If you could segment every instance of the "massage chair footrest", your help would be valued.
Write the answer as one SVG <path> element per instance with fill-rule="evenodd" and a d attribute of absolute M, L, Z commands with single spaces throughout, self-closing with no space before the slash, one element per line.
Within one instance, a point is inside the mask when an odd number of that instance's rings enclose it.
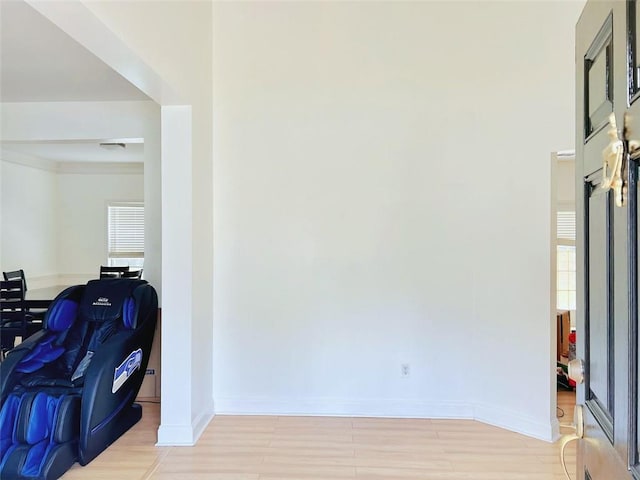
<path fill-rule="evenodd" d="M 76 395 L 51 395 L 44 392 L 30 392 L 10 395 L 0 411 L 0 420 L 4 428 L 0 436 L 2 448 L 0 452 L 0 478 L 4 479 L 46 480 L 58 478 L 76 462 L 80 420 L 80 397 Z"/>

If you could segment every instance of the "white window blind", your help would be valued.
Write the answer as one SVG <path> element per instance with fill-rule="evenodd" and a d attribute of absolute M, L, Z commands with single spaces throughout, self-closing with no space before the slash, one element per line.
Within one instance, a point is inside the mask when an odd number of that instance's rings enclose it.
<path fill-rule="evenodd" d="M 576 249 L 575 245 L 576 233 L 576 216 L 575 211 L 557 211 L 557 282 L 556 286 L 557 292 L 557 308 L 563 310 L 575 310 L 576 306 Z"/>
<path fill-rule="evenodd" d="M 144 206 L 140 203 L 120 203 L 108 205 L 108 252 L 109 258 L 144 258 Z"/>
<path fill-rule="evenodd" d="M 557 238 L 561 240 L 568 240 L 575 241 L 576 237 L 576 216 L 575 211 L 557 211 Z"/>

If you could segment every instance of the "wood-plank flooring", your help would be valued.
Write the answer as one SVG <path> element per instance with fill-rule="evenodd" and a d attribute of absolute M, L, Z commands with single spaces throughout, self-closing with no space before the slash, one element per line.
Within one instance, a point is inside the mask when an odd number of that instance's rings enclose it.
<path fill-rule="evenodd" d="M 474 421 L 458 420 L 261 416 L 215 416 L 195 447 L 154 447 L 159 419 L 159 404 L 143 404 L 144 413 L 143 420 L 85 468 L 76 464 L 62 479 L 123 480 L 309 480 L 352 479 L 390 480 L 407 479 L 438 480 L 561 480 L 565 478 L 560 465 L 558 443 L 551 444 Z M 575 443 L 568 450 L 570 471 L 575 473 Z M 571 423 L 573 414 L 563 416 L 560 423 Z"/>

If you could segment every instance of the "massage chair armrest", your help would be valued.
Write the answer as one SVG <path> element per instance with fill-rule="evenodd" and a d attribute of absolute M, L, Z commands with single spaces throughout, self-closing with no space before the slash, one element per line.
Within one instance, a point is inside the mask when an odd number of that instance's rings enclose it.
<path fill-rule="evenodd" d="M 17 365 L 21 362 L 23 358 L 31 352 L 48 333 L 42 330 L 37 332 L 8 352 L 6 357 L 0 364 L 0 405 L 4 400 L 5 396 L 12 390 L 18 380 L 18 376 L 15 372 Z"/>
<path fill-rule="evenodd" d="M 119 420 L 120 414 L 124 415 L 133 403 L 144 378 L 151 348 L 154 325 L 146 325 L 137 330 L 119 332 L 102 345 L 93 357 L 85 375 L 82 397 L 79 452 L 81 465 L 89 461 L 98 453 L 92 442 L 92 438 L 109 437 L 109 432 Z"/>

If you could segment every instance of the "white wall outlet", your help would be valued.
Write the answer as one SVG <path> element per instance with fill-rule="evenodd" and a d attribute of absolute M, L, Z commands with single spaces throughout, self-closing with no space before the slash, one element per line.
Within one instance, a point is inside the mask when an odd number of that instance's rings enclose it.
<path fill-rule="evenodd" d="M 405 363 L 401 364 L 401 376 L 404 377 L 408 377 L 410 374 L 410 366 L 408 363 Z"/>

